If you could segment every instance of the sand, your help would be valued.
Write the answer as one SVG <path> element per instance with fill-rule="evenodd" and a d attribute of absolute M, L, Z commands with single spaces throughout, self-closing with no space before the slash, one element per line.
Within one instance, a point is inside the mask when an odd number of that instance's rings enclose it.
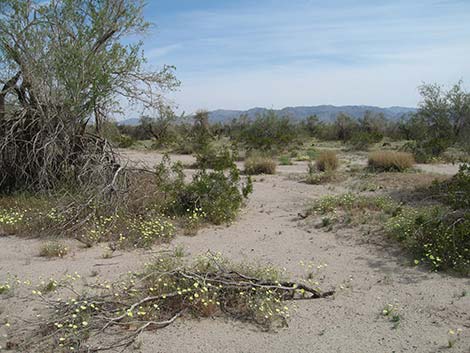
<path fill-rule="evenodd" d="M 371 234 L 365 237 L 359 229 L 344 229 L 331 233 L 314 227 L 310 219 L 303 220 L 298 216 L 312 200 L 328 194 L 345 192 L 346 185 L 309 185 L 299 182 L 295 176 L 306 171 L 306 163 L 297 163 L 292 166 L 280 166 L 277 175 L 255 177 L 253 194 L 237 220 L 230 226 L 211 226 L 203 229 L 194 237 L 179 235 L 169 244 L 157 246 L 150 251 L 137 250 L 115 253 L 113 258 L 104 259 L 105 244 L 87 250 L 73 241 L 68 242 L 73 251 L 63 259 L 47 260 L 37 256 L 41 240 L 0 236 L 0 281 L 6 278 L 8 272 L 22 279 L 37 279 L 77 272 L 91 281 L 91 273 L 112 281 L 121 273 L 138 269 L 159 250 L 183 245 L 191 257 L 209 250 L 219 251 L 230 259 L 270 263 L 284 268 L 294 277 L 305 276 L 305 268 L 299 263 L 312 261 L 316 265 L 328 265 L 317 271 L 316 277 L 324 290 L 337 289 L 336 296 L 326 299 L 297 302 L 287 327 L 271 332 L 263 332 L 249 324 L 221 318 L 211 319 L 182 319 L 162 330 L 142 334 L 139 338 L 140 347 L 137 351 L 131 347 L 126 352 L 162 353 L 203 352 L 355 352 L 470 352 L 470 279 L 432 272 L 420 266 L 411 266 L 409 258 L 401 252 L 399 247 Z M 35 305 L 14 297 L 0 300 L 0 323 L 7 317 L 28 315 Z M 134 162 L 144 160 L 147 165 L 153 165 L 161 159 L 161 155 L 149 152 L 131 152 L 126 155 Z M 401 320 L 397 328 L 381 313 L 386 304 L 393 304 L 398 308 Z M 460 339 L 453 348 L 447 349 L 448 329 L 463 329 Z M 454 171 L 455 166 L 439 166 L 430 172 L 448 174 Z M 173 156 L 188 164 L 194 160 L 188 156 Z"/>

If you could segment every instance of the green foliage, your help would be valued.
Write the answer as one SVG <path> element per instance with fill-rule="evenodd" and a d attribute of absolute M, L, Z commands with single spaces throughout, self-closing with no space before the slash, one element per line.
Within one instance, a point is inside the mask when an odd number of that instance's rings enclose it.
<path fill-rule="evenodd" d="M 291 165 L 293 164 L 290 157 L 288 155 L 284 155 L 279 157 L 279 164 L 282 165 Z"/>
<path fill-rule="evenodd" d="M 431 189 L 434 193 L 438 194 L 443 201 L 450 205 L 454 209 L 470 210 L 470 164 L 462 164 L 459 169 L 459 172 L 449 180 L 445 182 L 435 182 Z"/>
<path fill-rule="evenodd" d="M 420 87 L 420 92 L 423 100 L 420 106 L 418 113 L 409 121 L 411 136 L 416 142 L 406 147 L 415 154 L 416 159 L 421 162 L 426 162 L 441 155 L 447 148 L 456 143 L 465 147 L 470 139 L 470 94 L 463 89 L 463 83 L 460 81 L 449 90 L 445 91 L 442 87 L 436 84 L 424 85 Z"/>
<path fill-rule="evenodd" d="M 47 199 L 38 199 L 32 196 L 17 196 L 14 202 L 5 198 L 0 200 L 0 231 L 7 234 L 24 235 L 34 234 L 38 236 L 72 236 L 88 246 L 107 241 L 112 242 L 119 248 L 140 247 L 148 248 L 156 242 L 168 241 L 173 235 L 176 228 L 157 211 L 154 206 L 149 203 L 145 204 L 145 210 L 136 214 L 125 207 L 119 208 L 111 212 L 101 205 L 90 205 L 90 213 L 86 213 L 86 218 L 80 221 L 80 225 L 75 227 L 73 232 L 64 231 L 64 224 L 76 222 L 77 217 L 82 217 L 73 209 L 64 209 L 64 204 L 69 205 L 70 200 L 52 196 Z M 41 252 L 46 256 L 60 250 L 58 241 L 45 244 Z"/>
<path fill-rule="evenodd" d="M 123 148 L 130 148 L 135 142 L 135 141 L 131 136 L 125 135 L 120 135 L 118 147 Z"/>
<path fill-rule="evenodd" d="M 238 139 L 243 145 L 249 149 L 262 150 L 266 151 L 271 150 L 282 150 L 295 141 L 297 134 L 297 130 L 295 126 L 288 117 L 279 117 L 275 112 L 271 111 L 265 114 L 257 116 L 253 121 L 249 121 L 241 119 L 238 123 L 239 133 Z"/>
<path fill-rule="evenodd" d="M 222 169 L 211 171 L 204 169 L 197 171 L 190 183 L 185 183 L 181 164 L 177 163 L 171 165 L 167 155 L 157 168 L 157 182 L 164 194 L 163 201 L 163 212 L 171 216 L 193 216 L 195 211 L 203 214 L 205 219 L 210 222 L 216 224 L 226 223 L 232 221 L 236 216 L 244 201 L 252 189 L 251 180 L 245 185 L 241 184 L 239 172 L 234 163 L 226 171 Z"/>
<path fill-rule="evenodd" d="M 238 158 L 238 153 L 235 148 L 230 148 L 225 145 L 221 147 L 218 147 L 214 144 L 207 144 L 201 147 L 196 153 L 196 166 L 201 169 L 225 170 L 230 168 L 234 165 L 234 161 Z"/>
<path fill-rule="evenodd" d="M 354 150 L 367 150 L 371 147 L 370 146 L 381 141 L 383 137 L 384 136 L 378 133 L 377 133 L 361 131 L 358 131 L 353 133 L 350 140 L 349 139 L 349 144 L 351 145 Z"/>
<path fill-rule="evenodd" d="M 309 208 L 308 213 L 313 214 L 319 214 L 324 215 L 333 212 L 338 209 L 345 211 L 359 210 L 383 211 L 389 214 L 393 214 L 397 209 L 400 206 L 389 197 L 383 196 L 367 196 L 350 193 L 345 193 L 347 194 L 327 196 L 322 198 L 317 201 Z"/>
<path fill-rule="evenodd" d="M 469 235 L 470 223 L 470 215 L 457 212 L 451 212 L 444 207 L 435 206 L 435 207 L 417 209 L 405 208 L 398 214 L 387 222 L 385 228 L 388 234 L 403 242 L 406 248 L 410 250 L 422 261 L 428 263 L 436 270 L 451 268 L 467 274 L 470 270 L 470 239 Z"/>

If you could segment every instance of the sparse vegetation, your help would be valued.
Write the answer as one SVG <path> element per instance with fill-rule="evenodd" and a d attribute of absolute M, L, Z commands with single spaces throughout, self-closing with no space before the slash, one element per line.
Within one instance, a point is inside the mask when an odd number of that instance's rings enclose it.
<path fill-rule="evenodd" d="M 336 223 L 356 225 L 366 223 L 377 230 L 384 229 L 384 234 L 388 235 L 399 241 L 409 252 L 415 256 L 417 263 L 423 262 L 430 265 L 437 270 L 453 269 L 462 273 L 470 273 L 470 245 L 468 235 L 470 221 L 467 204 L 458 201 L 463 194 L 467 183 L 467 167 L 463 166 L 458 175 L 448 182 L 442 182 L 446 190 L 454 190 L 445 195 L 444 202 L 448 202 L 451 207 L 441 204 L 430 206 L 411 207 L 398 203 L 389 197 L 383 196 L 367 196 L 352 194 L 325 197 L 317 201 L 307 210 L 307 214 L 314 214 L 322 216 L 322 221 L 325 227 L 324 218 L 328 219 L 328 227 L 332 224 L 333 219 Z M 430 191 L 440 190 L 437 182 Z"/>
<path fill-rule="evenodd" d="M 386 317 L 393 323 L 393 327 L 394 329 L 398 328 L 399 325 L 402 319 L 397 305 L 395 304 L 387 304 L 383 309 L 381 314 L 385 317 Z"/>
<path fill-rule="evenodd" d="M 59 257 L 60 258 L 64 257 L 68 252 L 68 250 L 67 246 L 58 241 L 50 241 L 41 246 L 39 254 L 39 256 L 49 258 Z"/>
<path fill-rule="evenodd" d="M 236 320 L 268 332 L 287 325 L 290 311 L 289 301 L 326 298 L 336 293 L 319 289 L 332 278 L 345 295 L 327 308 L 342 307 L 326 320 L 327 312 L 316 308 L 293 326 L 302 331 L 293 335 L 310 340 L 282 350 L 341 351 L 337 346 L 311 344 L 321 336 L 336 340 L 344 331 L 325 328 L 318 332 L 318 322 L 308 323 L 312 318 L 330 324 L 353 313 L 352 322 L 338 327 L 349 329 L 373 310 L 378 330 L 402 327 L 396 334 L 404 335 L 398 345 L 383 334 L 345 348 L 353 351 L 369 343 L 376 351 L 400 349 L 411 342 L 405 329 L 423 330 L 432 326 L 431 333 L 412 346 L 425 351 L 437 350 L 436 323 L 447 328 L 466 323 L 470 251 L 470 95 L 460 81 L 449 90 L 437 85 L 420 86 L 422 100 L 417 110 L 405 108 L 322 107 L 316 117 L 308 106 L 278 110 L 254 109 L 236 118 L 231 111 L 203 111 L 177 116 L 177 105 L 165 97 L 180 86 L 172 67 L 158 64 L 168 50 L 182 56 L 192 52 L 166 42 L 150 48 L 152 66 L 161 68 L 150 72 L 139 37 L 151 26 L 144 19 L 145 0 L 0 0 L 0 350 L 37 353 L 84 353 L 143 349 L 141 333 L 165 327 L 180 319 L 226 318 L 225 326 Z M 227 248 L 232 259 L 253 256 L 290 268 L 297 262 L 307 271 L 301 280 L 291 281 L 285 268 L 250 263 L 251 259 L 236 263 L 210 252 L 194 258 L 194 249 Z M 266 335 L 256 347 L 247 347 L 257 340 L 238 340 L 232 351 L 271 351 Z M 447 339 L 449 349 L 469 336 L 460 329 L 449 329 Z M 255 178 L 260 188 L 244 215 L 238 217 L 253 189 L 252 175 L 273 174 Z M 56 280 L 50 274 L 67 272 L 72 264 L 88 273 L 83 279 L 78 273 Z M 159 340 L 160 351 L 182 351 L 173 341 Z M 337 262 L 325 276 L 316 276 L 331 258 Z M 188 22 L 201 23 L 219 16 L 199 16 L 204 9 Z M 319 197 L 304 210 L 298 210 L 310 194 Z M 118 123 L 119 114 L 131 119 L 133 126 Z M 218 60 L 199 61 L 198 67 L 210 67 Z M 188 154 L 172 163 L 168 153 Z M 414 310 L 408 323 L 400 308 Z M 195 240 L 180 235 L 194 236 L 204 227 L 204 234 Z M 216 344 L 210 349 L 224 351 L 226 347 Z M 186 351 L 197 351 L 200 346 L 186 346 Z M 288 27 L 282 20 L 277 34 Z M 295 62 L 304 62 L 302 49 Z M 282 165 L 282 173 L 275 176 L 277 165 Z M 424 271 L 449 271 L 438 275 Z M 403 261 L 414 266 L 403 270 Z M 177 237 L 177 244 L 163 245 Z M 244 162 L 244 172 L 238 169 L 239 162 Z M 120 268 L 129 272 L 118 277 Z M 361 306 L 357 298 L 368 301 Z"/>
<path fill-rule="evenodd" d="M 331 170 L 323 172 L 319 172 L 316 167 L 314 163 L 310 162 L 309 161 L 308 168 L 308 172 L 307 177 L 305 181 L 307 184 L 316 185 L 327 183 L 332 181 L 335 177 L 334 171 Z"/>
<path fill-rule="evenodd" d="M 290 157 L 286 155 L 284 155 L 279 157 L 279 164 L 282 165 L 291 165 L 293 164 Z"/>
<path fill-rule="evenodd" d="M 315 165 L 318 171 L 323 172 L 331 172 L 336 170 L 339 166 L 339 161 L 334 151 L 321 151 L 316 159 L 315 164 Z"/>
<path fill-rule="evenodd" d="M 217 254 L 210 254 L 200 257 L 193 263 L 188 263 L 179 255 L 171 253 L 159 256 L 140 273 L 135 273 L 113 284 L 99 284 L 92 287 L 87 291 L 65 300 L 59 299 L 52 301 L 44 298 L 42 292 L 34 290 L 35 294 L 53 309 L 48 316 L 39 319 L 38 325 L 30 328 L 36 332 L 33 336 L 29 330 L 18 330 L 10 340 L 12 344 L 30 352 L 42 352 L 46 350 L 59 352 L 72 350 L 79 351 L 82 346 L 90 345 L 89 350 L 96 348 L 94 341 L 88 342 L 89 337 L 98 337 L 100 342 L 106 328 L 128 328 L 116 340 L 108 342 L 110 349 L 126 346 L 135 341 L 138 335 L 146 330 L 162 328 L 171 324 L 180 317 L 206 317 L 227 316 L 253 323 L 264 329 L 269 329 L 285 325 L 290 313 L 285 300 L 325 298 L 334 292 L 323 292 L 301 282 L 297 283 L 286 280 L 282 271 L 272 267 L 264 267 L 241 264 L 232 264 Z"/>
<path fill-rule="evenodd" d="M 397 171 L 402 172 L 413 167 L 414 163 L 414 159 L 412 155 L 408 153 L 402 152 L 384 151 L 380 151 L 369 154 L 368 165 L 371 170 L 383 172 L 383 171 L 390 172 Z"/>
<path fill-rule="evenodd" d="M 253 156 L 249 157 L 245 160 L 244 168 L 245 174 L 249 175 L 266 174 L 275 174 L 277 165 L 276 161 L 269 157 L 258 155 Z"/>

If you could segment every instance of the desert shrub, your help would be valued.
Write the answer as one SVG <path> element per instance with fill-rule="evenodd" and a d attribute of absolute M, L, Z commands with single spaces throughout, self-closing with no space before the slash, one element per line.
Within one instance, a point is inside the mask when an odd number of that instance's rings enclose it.
<path fill-rule="evenodd" d="M 446 144 L 442 144 L 437 140 L 431 140 L 427 141 L 414 141 L 408 142 L 401 147 L 399 151 L 410 153 L 413 155 L 415 160 L 419 163 L 428 163 L 436 159 L 446 150 L 447 146 Z"/>
<path fill-rule="evenodd" d="M 238 186 L 239 179 L 238 172 L 232 169 L 227 177 L 222 171 L 208 173 L 204 172 L 200 172 L 194 177 L 192 182 L 187 185 L 180 197 L 181 206 L 186 208 L 186 210 L 194 210 L 197 208 L 204 210 L 204 214 L 207 220 L 214 224 L 220 224 L 232 221 L 236 216 L 243 203 L 243 195 Z"/>
<path fill-rule="evenodd" d="M 50 241 L 52 242 L 48 242 L 42 246 L 41 247 L 39 252 L 39 256 L 44 257 L 50 258 L 57 257 L 64 257 L 68 252 L 68 248 L 63 244 L 57 241 Z"/>
<path fill-rule="evenodd" d="M 332 181 L 335 177 L 334 171 L 319 172 L 316 167 L 314 163 L 310 161 L 307 168 L 308 173 L 306 179 L 305 178 L 305 183 L 313 185 L 317 185 L 327 183 Z"/>
<path fill-rule="evenodd" d="M 312 174 L 308 174 L 306 180 L 305 178 L 305 183 L 312 185 L 318 185 L 328 183 L 334 180 L 335 176 L 333 173 L 329 172 L 316 172 Z"/>
<path fill-rule="evenodd" d="M 416 209 L 412 208 L 405 208 L 397 215 L 389 219 L 385 227 L 387 233 L 402 242 L 406 248 L 410 250 L 417 258 L 416 263 L 422 261 L 427 263 L 437 270 L 451 268 L 464 273 L 469 273 L 470 269 L 470 239 L 469 235 L 470 223 L 470 215 L 467 213 L 455 212 L 441 206 L 435 206 L 433 207 Z"/>
<path fill-rule="evenodd" d="M 470 166 L 463 164 L 457 174 L 449 180 L 439 182 L 435 181 L 430 189 L 432 197 L 446 204 L 419 208 L 406 208 L 387 222 L 386 228 L 388 233 L 404 243 L 419 259 L 432 265 L 436 269 L 442 269 L 451 268 L 466 273 L 470 272 L 470 240 L 469 236 L 470 222 Z"/>
<path fill-rule="evenodd" d="M 182 165 L 179 163 L 171 164 L 167 155 L 157 168 L 157 183 L 164 195 L 161 201 L 162 212 L 170 216 L 192 217 L 196 213 L 203 217 L 207 221 L 216 224 L 226 223 L 232 221 L 236 216 L 242 205 L 244 200 L 252 190 L 250 178 L 243 186 L 240 179 L 239 171 L 233 161 L 228 171 L 222 170 L 208 171 L 204 169 L 198 171 L 193 177 L 192 181 L 188 183 L 184 183 L 184 175 L 182 171 Z"/>
<path fill-rule="evenodd" d="M 282 165 L 291 165 L 293 164 L 291 160 L 290 156 L 284 155 L 285 156 L 280 156 L 279 159 L 279 164 Z"/>
<path fill-rule="evenodd" d="M 402 152 L 384 151 L 380 151 L 369 154 L 368 163 L 369 168 L 376 171 L 398 171 L 400 172 L 410 168 L 414 165 L 414 160 L 412 155 L 408 153 Z"/>
<path fill-rule="evenodd" d="M 450 179 L 450 180 L 442 182 L 434 182 L 431 188 L 431 192 L 437 196 L 441 200 L 450 205 L 453 209 L 470 210 L 470 164 L 464 164 L 459 167 L 459 172 Z"/>
<path fill-rule="evenodd" d="M 269 157 L 259 156 L 251 156 L 246 159 L 244 163 L 244 170 L 247 175 L 268 174 L 275 174 L 276 170 L 276 161 Z"/>
<path fill-rule="evenodd" d="M 238 129 L 239 129 L 238 139 L 247 149 L 262 150 L 266 151 L 271 150 L 283 150 L 297 139 L 297 128 L 289 117 L 279 117 L 275 112 L 271 111 L 263 115 L 259 115 L 252 121 L 248 121 L 242 117 L 241 117 Z"/>
<path fill-rule="evenodd" d="M 367 196 L 350 193 L 345 193 L 347 194 L 328 196 L 324 197 L 314 202 L 312 206 L 307 211 L 308 214 L 317 214 L 324 215 L 338 210 L 347 211 L 361 211 L 365 210 L 374 211 L 384 211 L 385 213 L 392 214 L 396 211 L 399 205 L 389 197 L 385 196 Z"/>
<path fill-rule="evenodd" d="M 383 137 L 384 136 L 378 133 L 374 133 L 363 131 L 358 131 L 354 133 L 353 134 L 351 138 L 348 142 L 354 150 L 367 150 L 371 147 L 370 146 L 381 141 Z"/>
<path fill-rule="evenodd" d="M 461 150 L 457 148 L 449 148 L 441 155 L 441 159 L 446 163 L 470 163 L 470 153 L 467 151 Z"/>
<path fill-rule="evenodd" d="M 172 151 L 173 152 L 177 154 L 188 155 L 195 154 L 196 150 L 195 146 L 189 141 L 184 139 L 177 139 L 173 148 Z"/>
<path fill-rule="evenodd" d="M 339 161 L 334 151 L 322 151 L 318 156 L 316 160 L 315 167 L 316 165 L 317 170 L 322 172 L 331 171 L 338 169 L 339 165 Z"/>
<path fill-rule="evenodd" d="M 208 144 L 201 148 L 196 154 L 196 165 L 198 168 L 205 169 L 223 170 L 231 168 L 238 157 L 238 152 L 234 149 L 227 146 L 218 147 L 212 144 Z"/>
<path fill-rule="evenodd" d="M 119 138 L 118 147 L 123 148 L 129 148 L 134 144 L 135 140 L 130 136 L 121 134 Z"/>

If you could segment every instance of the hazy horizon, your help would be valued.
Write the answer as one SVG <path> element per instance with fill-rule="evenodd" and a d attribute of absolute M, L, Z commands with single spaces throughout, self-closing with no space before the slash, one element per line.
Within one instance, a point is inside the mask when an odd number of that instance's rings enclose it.
<path fill-rule="evenodd" d="M 261 0 L 255 3 L 245 0 L 226 2 L 211 0 L 192 1 L 184 0 L 176 2 L 165 0 L 149 3 L 145 10 L 145 17 L 155 25 L 144 38 L 145 53 L 151 66 L 157 67 L 163 64 L 175 65 L 177 77 L 183 82 L 180 90 L 170 96 L 183 111 L 192 112 L 200 108 L 211 110 L 219 109 L 244 110 L 254 107 L 264 107 L 278 109 L 288 106 L 337 105 L 370 105 L 384 107 L 395 106 L 416 107 L 419 101 L 418 86 L 423 83 L 435 82 L 447 85 L 470 78 L 470 68 L 467 62 L 470 52 L 468 41 L 470 34 L 470 2 L 455 0 L 385 1 L 379 3 L 371 0 L 339 0 L 328 2 L 302 0 L 287 3 L 279 0 Z"/>

